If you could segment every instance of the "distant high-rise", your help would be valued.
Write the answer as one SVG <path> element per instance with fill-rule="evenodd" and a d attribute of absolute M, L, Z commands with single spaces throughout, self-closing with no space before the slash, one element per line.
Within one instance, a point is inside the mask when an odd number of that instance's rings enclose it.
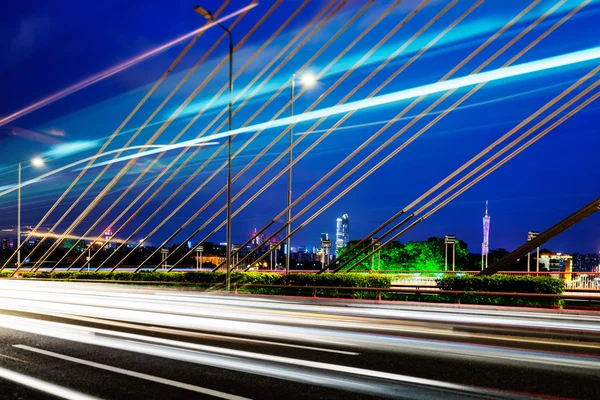
<path fill-rule="evenodd" d="M 488 214 L 488 202 L 486 199 L 486 207 L 485 214 L 483 218 L 483 231 L 482 254 L 482 270 L 488 266 L 489 242 L 490 218 Z"/>
<path fill-rule="evenodd" d="M 111 229 L 109 227 L 104 233 L 104 235 L 105 243 L 112 239 L 113 234 Z M 109 249 L 112 247 L 112 242 L 108 242 L 104 247 L 104 248 Z"/>
<path fill-rule="evenodd" d="M 350 239 L 349 236 L 349 218 L 348 214 L 343 214 L 341 218 L 336 218 L 336 252 L 341 249 L 347 246 Z"/>

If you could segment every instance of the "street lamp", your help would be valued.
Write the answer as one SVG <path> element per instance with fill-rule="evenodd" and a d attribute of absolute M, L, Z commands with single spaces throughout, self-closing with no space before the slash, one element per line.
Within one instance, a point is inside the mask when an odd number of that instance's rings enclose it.
<path fill-rule="evenodd" d="M 452 270 L 454 273 L 455 269 L 455 263 L 456 241 L 456 236 L 454 235 L 446 235 L 445 238 L 445 271 L 449 270 L 448 269 L 448 245 L 452 245 Z"/>
<path fill-rule="evenodd" d="M 18 175 L 17 198 L 17 259 L 17 269 L 21 263 L 20 250 L 21 252 L 21 174 L 22 166 L 20 161 L 18 164 Z M 44 159 L 37 157 L 31 160 L 31 164 L 36 167 L 42 167 L 44 164 Z"/>
<path fill-rule="evenodd" d="M 196 257 L 196 270 L 199 271 L 200 267 L 203 265 L 202 260 L 203 246 L 198 246 L 196 249 L 197 256 Z"/>
<path fill-rule="evenodd" d="M 228 137 L 228 153 L 227 176 L 227 213 L 226 236 L 226 291 L 230 290 L 231 256 L 231 237 L 232 191 L 231 185 L 232 183 L 231 173 L 232 139 L 231 134 Z M 212 13 L 199 6 L 195 6 L 193 10 L 206 19 L 213 22 L 224 30 L 229 35 L 229 94 L 228 117 L 228 128 L 230 132 L 232 129 L 233 77 L 233 38 L 230 30 L 215 19 Z"/>
<path fill-rule="evenodd" d="M 288 170 L 287 210 L 286 247 L 285 271 L 287 275 L 289 273 L 290 263 L 291 235 L 291 224 L 292 212 L 291 208 L 292 198 L 292 166 L 293 156 L 292 152 L 293 140 L 293 125 L 290 125 L 289 134 Z M 290 116 L 294 117 L 294 109 L 295 87 L 296 74 L 293 74 L 291 79 L 290 90 Z M 313 86 L 316 82 L 316 78 L 311 73 L 306 73 L 301 76 L 300 80 L 303 86 L 308 87 Z"/>
<path fill-rule="evenodd" d="M 163 271 L 167 269 L 166 262 L 167 256 L 168 258 L 169 249 L 165 248 L 162 248 L 161 251 L 162 258 L 161 262 Z"/>
<path fill-rule="evenodd" d="M 534 232 L 530 231 L 529 233 L 528 231 L 528 236 L 527 241 L 529 242 L 536 238 L 538 235 L 539 237 L 539 232 Z M 536 272 L 539 272 L 539 247 L 537 247 L 536 250 Z M 528 255 L 527 262 L 527 269 L 529 273 L 530 271 L 530 253 L 532 252 L 528 252 L 527 257 Z"/>

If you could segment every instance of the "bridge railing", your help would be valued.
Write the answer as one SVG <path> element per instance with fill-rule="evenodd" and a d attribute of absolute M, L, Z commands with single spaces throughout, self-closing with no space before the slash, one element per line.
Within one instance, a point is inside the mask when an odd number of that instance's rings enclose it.
<path fill-rule="evenodd" d="M 355 270 L 354 273 L 375 274 L 383 274 L 392 276 L 392 281 L 394 285 L 401 285 L 425 287 L 428 286 L 436 286 L 436 280 L 444 276 L 454 276 L 475 275 L 481 272 L 477 270 L 465 271 L 423 270 Z M 564 280 L 566 289 L 575 289 L 600 290 L 600 272 L 586 272 L 542 271 L 538 272 L 534 271 L 529 272 L 525 271 L 501 271 L 497 274 L 523 276 L 549 276 L 555 278 Z M 196 271 L 195 266 L 181 266 L 172 270 L 172 272 L 185 272 Z M 259 269 L 251 272 L 272 273 L 284 274 L 286 272 L 282 269 L 275 270 L 265 269 Z M 119 267 L 117 271 L 122 272 L 133 272 L 136 266 L 130 266 L 124 265 Z M 319 272 L 316 270 L 291 270 L 290 273 L 314 273 Z M 141 270 L 153 270 L 156 266 L 147 266 Z M 42 267 L 38 272 L 46 272 L 51 269 Z M 100 272 L 107 272 L 111 269 L 107 267 Z M 63 271 L 67 268 L 59 268 L 54 271 Z M 156 271 L 163 272 L 162 267 Z M 26 267 L 22 271 L 27 271 Z M 87 272 L 86 268 L 83 272 Z"/>

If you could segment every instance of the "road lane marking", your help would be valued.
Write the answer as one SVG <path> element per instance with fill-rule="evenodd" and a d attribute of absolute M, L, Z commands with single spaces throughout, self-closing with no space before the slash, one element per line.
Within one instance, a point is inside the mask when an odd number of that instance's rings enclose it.
<path fill-rule="evenodd" d="M 98 398 L 87 395 L 61 386 L 35 378 L 11 370 L 0 368 L 0 378 L 11 381 L 20 385 L 28 387 L 35 390 L 50 394 L 57 397 L 69 400 L 97 400 Z"/>
<path fill-rule="evenodd" d="M 219 398 L 230 400 L 250 400 L 247 398 L 214 390 L 159 377 L 107 365 L 69 356 L 25 345 L 13 345 L 13 347 L 68 361 L 96 368 L 137 378 L 175 387 L 203 394 Z"/>

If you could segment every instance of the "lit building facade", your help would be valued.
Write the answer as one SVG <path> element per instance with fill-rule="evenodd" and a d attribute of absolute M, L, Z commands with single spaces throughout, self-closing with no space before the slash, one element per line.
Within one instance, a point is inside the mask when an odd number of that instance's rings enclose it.
<path fill-rule="evenodd" d="M 572 257 L 567 254 L 547 252 L 541 252 L 539 261 L 540 267 L 540 271 L 561 272 L 568 272 L 572 271 Z"/>
<path fill-rule="evenodd" d="M 336 243 L 335 241 L 336 248 L 336 252 L 347 246 L 350 239 L 349 234 L 349 218 L 348 214 L 343 214 L 341 218 L 336 218 Z"/>
<path fill-rule="evenodd" d="M 575 253 L 572 255 L 573 259 L 573 272 L 599 272 L 600 258 L 599 254 L 590 253 L 586 254 Z"/>

